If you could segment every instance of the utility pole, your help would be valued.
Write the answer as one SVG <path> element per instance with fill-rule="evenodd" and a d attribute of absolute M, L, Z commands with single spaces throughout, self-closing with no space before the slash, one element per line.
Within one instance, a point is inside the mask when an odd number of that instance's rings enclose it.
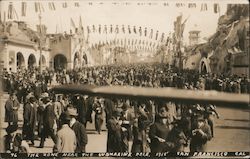
<path fill-rule="evenodd" d="M 41 74 L 42 72 L 42 31 L 41 24 L 41 20 L 42 16 L 41 18 L 41 13 L 39 13 L 39 23 L 40 35 L 39 33 L 40 37 L 39 36 L 40 40 L 39 38 L 39 45 L 40 57 L 39 70 Z"/>

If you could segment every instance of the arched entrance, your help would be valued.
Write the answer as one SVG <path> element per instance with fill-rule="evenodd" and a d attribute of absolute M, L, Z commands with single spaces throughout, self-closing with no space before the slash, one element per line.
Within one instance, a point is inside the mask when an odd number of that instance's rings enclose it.
<path fill-rule="evenodd" d="M 201 65 L 201 73 L 203 74 L 208 73 L 207 70 L 206 66 L 204 62 L 202 62 Z"/>
<path fill-rule="evenodd" d="M 28 69 L 34 68 L 36 65 L 36 59 L 34 55 L 32 54 L 31 54 L 28 59 Z"/>
<path fill-rule="evenodd" d="M 207 58 L 202 58 L 200 62 L 199 68 L 199 72 L 203 74 L 210 73 L 211 71 L 210 67 L 209 66 L 209 62 Z"/>
<path fill-rule="evenodd" d="M 24 69 L 25 67 L 25 62 L 23 54 L 20 52 L 18 52 L 17 55 L 16 60 L 17 58 L 16 63 L 17 69 Z"/>
<path fill-rule="evenodd" d="M 67 59 L 64 55 L 60 54 L 59 54 L 55 56 L 54 59 L 54 69 L 56 70 L 60 70 L 68 68 L 67 67 Z"/>

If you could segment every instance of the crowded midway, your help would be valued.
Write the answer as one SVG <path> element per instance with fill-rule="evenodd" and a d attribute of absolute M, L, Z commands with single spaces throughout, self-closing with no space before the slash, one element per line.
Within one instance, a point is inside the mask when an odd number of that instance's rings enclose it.
<path fill-rule="evenodd" d="M 243 98 L 239 99 L 230 99 L 238 102 L 250 94 L 249 61 L 249 6 L 243 2 L 239 4 L 198 2 L 191 3 L 170 1 L 156 2 L 101 2 L 41 1 L 34 2 L 26 0 L 19 2 L 4 0 L 0 13 L 0 80 L 2 89 L 0 93 L 0 136 L 1 140 L 0 153 L 21 153 L 25 154 L 40 153 L 86 153 L 90 152 L 123 153 L 149 153 L 153 154 L 169 152 L 200 152 L 249 150 L 249 115 L 249 111 L 232 102 L 230 106 L 214 103 L 207 99 L 211 94 L 219 96 L 215 99 L 223 103 L 221 95 L 231 95 Z M 152 98 L 145 95 L 138 97 L 141 92 L 135 92 L 133 88 L 142 88 L 146 91 L 151 90 L 173 90 L 200 93 L 207 98 L 201 102 L 197 102 L 200 96 L 195 98 L 195 102 L 178 98 L 171 100 L 157 93 L 156 98 Z M 108 95 L 78 92 L 73 89 L 78 88 L 107 88 L 111 90 Z M 115 96 L 112 92 L 112 88 L 131 88 L 131 96 Z M 72 92 L 66 89 L 59 93 L 53 90 L 61 86 L 67 86 Z M 127 15 L 132 9 L 136 14 L 132 16 Z M 79 26 L 75 25 L 78 20 Z"/>

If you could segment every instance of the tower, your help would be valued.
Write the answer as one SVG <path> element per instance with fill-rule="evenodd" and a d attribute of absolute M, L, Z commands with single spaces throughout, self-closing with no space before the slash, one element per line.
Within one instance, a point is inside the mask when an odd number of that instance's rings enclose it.
<path fill-rule="evenodd" d="M 192 46 L 198 44 L 199 42 L 200 34 L 199 36 L 200 32 L 201 31 L 195 30 L 193 30 L 189 32 L 189 45 Z"/>

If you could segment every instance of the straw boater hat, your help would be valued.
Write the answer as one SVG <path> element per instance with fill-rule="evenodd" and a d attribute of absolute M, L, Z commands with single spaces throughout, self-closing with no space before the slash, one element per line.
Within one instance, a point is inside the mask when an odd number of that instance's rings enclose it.
<path fill-rule="evenodd" d="M 50 100 L 49 94 L 48 93 L 44 93 L 40 96 L 42 97 L 42 101 L 45 102 L 49 102 Z"/>

